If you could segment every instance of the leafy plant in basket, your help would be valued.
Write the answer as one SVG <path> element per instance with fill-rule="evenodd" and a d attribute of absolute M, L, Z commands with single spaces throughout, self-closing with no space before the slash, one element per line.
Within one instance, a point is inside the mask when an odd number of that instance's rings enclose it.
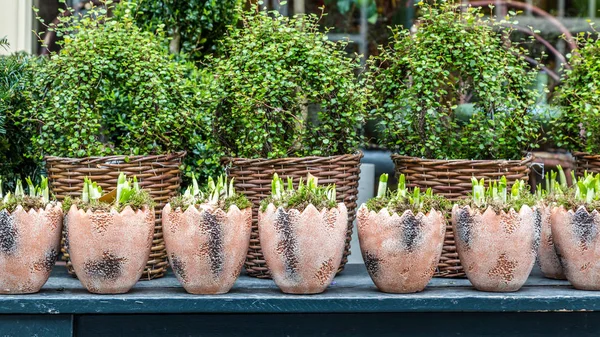
<path fill-rule="evenodd" d="M 81 17 L 63 17 L 55 29 L 63 37 L 62 50 L 38 67 L 35 85 L 40 89 L 35 96 L 28 119 L 39 122 L 39 132 L 31 137 L 38 149 L 47 155 L 76 158 L 91 156 L 161 154 L 191 149 L 197 143 L 202 141 L 202 120 L 198 112 L 198 87 L 195 81 L 184 76 L 188 68 L 184 65 L 173 61 L 162 44 L 162 39 L 149 32 L 144 32 L 135 25 L 131 7 L 135 4 L 124 3 L 123 14 L 118 19 L 108 16 L 106 8 L 93 8 Z M 106 1 L 107 10 L 112 9 L 112 2 Z"/>
<path fill-rule="evenodd" d="M 230 30 L 221 42 L 219 56 L 208 60 L 214 75 L 214 85 L 208 88 L 208 107 L 212 112 L 211 126 L 216 148 L 230 157 L 259 158 L 302 157 L 311 155 L 324 156 L 354 153 L 361 142 L 360 127 L 363 121 L 366 101 L 363 86 L 357 81 L 356 72 L 361 68 L 358 57 L 348 57 L 344 49 L 348 43 L 343 41 L 335 42 L 328 40 L 318 23 L 319 17 L 312 14 L 287 18 L 278 13 L 259 10 L 260 3 L 253 10 L 243 13 L 241 20 L 243 28 Z"/>
<path fill-rule="evenodd" d="M 96 293 L 125 293 L 139 280 L 150 254 L 155 226 L 154 204 L 147 191 L 140 188 L 136 178 L 130 180 L 121 172 L 115 189 L 108 193 L 103 193 L 102 188 L 86 177 L 81 198 L 75 199 L 67 198 L 63 204 L 66 214 L 65 224 L 68 250 L 76 275 L 89 292 Z"/>
<path fill-rule="evenodd" d="M 217 42 L 226 32 L 229 25 L 236 25 L 242 0 L 191 0 L 186 1 L 164 0 L 126 0 L 136 3 L 135 12 L 135 21 L 138 26 L 146 30 L 154 32 L 158 30 L 160 32 L 165 31 L 169 38 L 169 48 L 172 53 L 181 53 L 194 61 L 201 61 L 204 55 L 215 51 Z"/>
<path fill-rule="evenodd" d="M 551 136 L 558 147 L 564 148 L 572 151 L 585 152 L 593 154 L 600 154 L 600 37 L 596 31 L 592 33 L 581 33 L 577 38 L 580 48 L 568 56 L 572 69 L 565 69 L 563 81 L 559 89 L 559 99 L 562 105 L 563 113 L 551 122 Z"/>
<path fill-rule="evenodd" d="M 526 53 L 517 43 L 510 44 L 505 37 L 511 33 L 510 22 L 485 18 L 480 9 L 458 5 L 451 1 L 437 1 L 433 5 L 419 1 L 420 13 L 414 33 L 398 27 L 394 28 L 388 47 L 380 47 L 380 55 L 373 57 L 369 60 L 369 78 L 374 115 L 382 120 L 382 143 L 400 155 L 438 159 L 520 159 L 524 151 L 536 148 L 539 128 L 528 108 L 536 102 L 536 91 L 530 88 L 536 77 L 536 69 L 530 69 L 525 59 L 518 55 Z"/>
<path fill-rule="evenodd" d="M 48 279 L 57 258 L 61 234 L 63 213 L 60 203 L 52 200 L 49 191 L 47 178 L 41 177 L 39 186 L 35 186 L 29 177 L 27 180 L 29 192 L 26 194 L 21 180 L 17 180 L 14 192 L 9 192 L 4 195 L 2 188 L 2 179 L 0 179 L 0 267 L 3 271 L 0 275 L 0 294 L 21 294 L 38 292 Z"/>

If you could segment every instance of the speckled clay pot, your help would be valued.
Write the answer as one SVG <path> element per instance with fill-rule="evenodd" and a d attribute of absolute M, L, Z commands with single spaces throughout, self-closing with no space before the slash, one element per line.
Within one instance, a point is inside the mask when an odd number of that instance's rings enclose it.
<path fill-rule="evenodd" d="M 63 213 L 60 204 L 50 204 L 43 209 L 25 211 L 20 205 L 11 214 L 6 210 L 0 211 L 0 294 L 22 294 L 38 292 L 46 282 L 55 263 L 58 253 L 62 227 L 62 217 Z"/>
<path fill-rule="evenodd" d="M 179 208 L 173 211 L 168 203 L 162 212 L 163 233 L 170 264 L 176 276 L 187 292 L 194 294 L 220 294 L 227 293 L 234 284 L 243 266 L 248 249 L 251 231 L 252 219 L 252 212 L 251 208 L 240 210 L 234 205 L 226 212 L 219 208 L 215 209 L 208 205 L 202 205 L 199 210 L 195 207 L 190 207 L 184 212 Z"/>
<path fill-rule="evenodd" d="M 538 261 L 542 272 L 545 277 L 555 279 L 566 279 L 563 270 L 562 265 L 556 250 L 553 238 L 550 219 L 551 217 L 551 208 L 547 206 L 543 206 L 537 209 L 541 212 L 541 238 L 538 253 Z"/>
<path fill-rule="evenodd" d="M 155 216 L 152 209 L 133 211 L 128 205 L 120 213 L 113 209 L 109 212 L 101 211 L 83 211 L 73 205 L 67 215 L 65 223 L 67 233 L 68 249 L 75 272 L 82 284 L 92 293 L 105 294 L 115 294 L 124 293 L 130 290 L 140 278 L 150 254 L 153 237 Z"/>
<path fill-rule="evenodd" d="M 510 292 L 519 290 L 526 281 L 535 263 L 539 241 L 541 222 L 541 213 L 527 206 L 522 206 L 518 214 L 513 208 L 507 213 L 502 211 L 498 214 L 490 207 L 483 214 L 478 210 L 473 210 L 469 206 L 461 207 L 454 205 L 452 218 L 458 254 L 462 265 L 468 278 L 475 288 L 482 291 L 499 292 Z"/>
<path fill-rule="evenodd" d="M 554 242 L 560 254 L 564 272 L 568 280 L 575 288 L 585 290 L 600 290 L 600 243 L 599 245 L 600 214 L 595 210 L 589 213 L 586 208 L 582 206 L 575 211 L 566 209 L 562 207 L 556 207 L 551 210 L 551 222 Z"/>
<path fill-rule="evenodd" d="M 386 207 L 378 212 L 370 211 L 363 205 L 358 212 L 358 234 L 362 253 L 368 272 L 378 289 L 384 292 L 395 293 L 412 293 L 422 291 L 430 281 L 436 269 L 442 251 L 446 227 L 446 222 L 443 214 L 434 210 L 426 214 L 420 212 L 415 216 L 409 209 L 401 215 L 394 213 L 390 215 Z"/>
<path fill-rule="evenodd" d="M 347 228 L 347 210 L 345 204 L 341 203 L 336 208 L 319 210 L 311 204 L 302 211 L 295 209 L 286 210 L 270 204 L 264 212 L 259 212 L 259 232 L 261 245 L 267 265 L 276 284 L 284 293 L 297 294 L 315 294 L 323 292 L 332 281 L 337 271 L 343 255 Z"/>

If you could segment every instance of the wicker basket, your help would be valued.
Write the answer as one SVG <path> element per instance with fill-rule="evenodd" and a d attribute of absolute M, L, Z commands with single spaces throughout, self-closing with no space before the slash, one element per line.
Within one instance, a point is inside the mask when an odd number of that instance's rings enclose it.
<path fill-rule="evenodd" d="M 249 276 L 261 278 L 270 278 L 269 272 L 261 250 L 257 222 L 258 208 L 261 200 L 270 195 L 272 177 L 275 172 L 282 177 L 293 177 L 295 184 L 301 178 L 306 179 L 307 174 L 310 173 L 319 178 L 319 184 L 336 184 L 337 200 L 345 203 L 348 209 L 348 227 L 344 255 L 338 272 L 342 272 L 350 254 L 350 245 L 357 204 L 358 186 L 362 153 L 351 155 L 345 155 L 326 157 L 308 157 L 296 158 L 262 159 L 222 158 L 222 162 L 227 168 L 229 177 L 235 178 L 234 184 L 236 188 L 247 196 L 253 204 L 253 219 L 251 240 L 245 266 Z"/>
<path fill-rule="evenodd" d="M 528 181 L 529 179 L 530 164 L 532 160 L 531 155 L 522 160 L 435 160 L 396 155 L 392 155 L 397 176 L 403 173 L 406 177 L 407 185 L 411 187 L 418 186 L 423 189 L 430 188 L 436 193 L 444 196 L 450 200 L 454 201 L 468 196 L 472 189 L 471 177 L 484 178 L 488 180 L 496 180 L 505 175 L 509 183 L 518 179 Z M 448 222 L 442 255 L 435 274 L 436 277 L 466 277 L 461 265 L 456 248 L 452 226 Z"/>
<path fill-rule="evenodd" d="M 51 189 L 58 200 L 62 200 L 67 196 L 80 197 L 84 178 L 89 177 L 100 185 L 106 191 L 110 191 L 116 187 L 119 172 L 123 172 L 130 177 L 137 176 L 140 186 L 148 191 L 156 204 L 156 223 L 151 254 L 141 279 L 148 280 L 164 276 L 168 265 L 167 256 L 162 233 L 161 212 L 163 207 L 171 197 L 176 195 L 180 187 L 181 178 L 180 165 L 185 152 L 171 154 L 148 156 L 118 156 L 75 158 L 49 157 L 45 158 Z M 69 273 L 74 275 L 74 271 L 64 244 L 66 239 L 63 232 L 61 248 Z"/>
<path fill-rule="evenodd" d="M 587 172 L 597 174 L 595 173 L 600 173 L 600 155 L 595 155 L 584 152 L 574 152 L 573 155 L 576 160 L 576 176 L 583 176 Z"/>

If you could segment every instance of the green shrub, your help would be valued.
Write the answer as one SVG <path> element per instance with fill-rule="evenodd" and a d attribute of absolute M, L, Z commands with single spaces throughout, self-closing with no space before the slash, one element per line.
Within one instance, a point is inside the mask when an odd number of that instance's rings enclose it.
<path fill-rule="evenodd" d="M 39 168 L 39 157 L 33 151 L 33 146 L 30 139 L 34 130 L 31 125 L 22 123 L 22 116 L 29 108 L 31 104 L 29 93 L 33 77 L 32 65 L 36 63 L 36 59 L 24 54 L 15 54 L 10 56 L 0 56 L 0 175 L 13 189 L 15 180 L 21 177 L 32 176 L 37 176 Z"/>
<path fill-rule="evenodd" d="M 527 109 L 535 103 L 536 93 L 530 88 L 536 77 L 536 69 L 528 70 L 528 63 L 519 55 L 525 52 L 518 44 L 507 45 L 501 36 L 512 32 L 504 23 L 485 18 L 480 9 L 456 6 L 452 3 L 442 1 L 432 5 L 420 2 L 420 14 L 414 35 L 408 29 L 394 28 L 389 46 L 380 48 L 380 55 L 369 59 L 369 78 L 374 115 L 381 120 L 382 143 L 395 152 L 404 155 L 437 159 L 517 159 L 522 157 L 523 152 L 537 147 L 536 141 L 539 136 L 539 127 Z"/>
<path fill-rule="evenodd" d="M 573 151 L 583 151 L 596 154 L 600 154 L 600 38 L 597 33 L 592 35 L 580 34 L 577 39 L 581 47 L 568 56 L 572 68 L 565 70 L 563 81 L 559 91 L 559 99 L 562 106 L 563 112 L 560 116 L 552 121 L 551 128 L 551 136 L 557 146 Z"/>
<path fill-rule="evenodd" d="M 234 25 L 238 18 L 239 9 L 242 0 L 189 0 L 185 1 L 175 0 L 137 0 L 135 20 L 139 27 L 153 32 L 161 29 L 162 24 L 170 39 L 170 48 L 172 52 L 187 54 L 192 60 L 197 61 L 201 60 L 204 54 L 214 52 L 216 45 L 216 41 L 224 35 L 229 25 Z"/>
<path fill-rule="evenodd" d="M 39 133 L 33 135 L 34 142 L 44 154 L 68 157 L 100 156 L 113 154 L 136 155 L 158 154 L 184 150 L 192 152 L 197 143 L 202 142 L 204 124 L 198 111 L 200 94 L 195 79 L 189 76 L 189 67 L 173 61 L 162 43 L 162 39 L 149 32 L 145 32 L 136 26 L 131 15 L 131 10 L 126 8 L 119 20 L 107 16 L 105 9 L 94 8 L 80 18 L 64 18 L 57 29 L 64 38 L 60 53 L 52 55 L 50 60 L 39 67 L 35 85 L 41 89 L 37 94 L 29 118 L 39 121 Z"/>
<path fill-rule="evenodd" d="M 215 81 L 207 89 L 206 102 L 212 116 L 211 124 L 213 136 L 216 142 L 215 150 L 232 156 L 250 158 L 267 158 L 316 155 L 325 156 L 352 153 L 356 151 L 361 141 L 359 130 L 364 118 L 365 98 L 363 86 L 357 81 L 356 73 L 360 68 L 359 57 L 348 58 L 345 48 L 348 42 L 334 42 L 329 40 L 318 24 L 319 17 L 314 15 L 298 16 L 293 18 L 283 17 L 278 12 L 257 11 L 244 13 L 241 19 L 244 28 L 231 30 L 221 43 L 219 58 L 210 58 L 209 68 L 213 71 Z"/>

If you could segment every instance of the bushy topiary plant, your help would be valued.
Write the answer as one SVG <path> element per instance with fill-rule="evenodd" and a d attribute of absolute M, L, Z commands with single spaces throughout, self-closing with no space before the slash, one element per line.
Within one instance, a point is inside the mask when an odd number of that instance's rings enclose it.
<path fill-rule="evenodd" d="M 344 49 L 348 42 L 335 42 L 328 40 L 318 23 L 319 17 L 315 15 L 307 15 L 290 18 L 282 16 L 278 13 L 261 11 L 255 10 L 242 15 L 243 28 L 230 31 L 220 46 L 220 56 L 211 60 L 210 67 L 214 73 L 214 85 L 208 89 L 207 106 L 214 112 L 211 124 L 217 150 L 234 157 L 257 158 L 268 158 L 317 155 L 323 156 L 354 153 L 361 140 L 359 130 L 364 118 L 365 98 L 363 86 L 357 82 L 356 73 L 361 66 L 358 57 L 349 57 Z"/>
<path fill-rule="evenodd" d="M 485 18 L 481 9 L 456 5 L 451 2 L 439 1 L 431 5 L 420 1 L 420 15 L 413 34 L 408 29 L 394 28 L 389 46 L 380 48 L 380 55 L 369 59 L 371 95 L 376 117 L 381 118 L 382 134 L 382 143 L 398 154 L 435 159 L 519 159 L 525 151 L 536 147 L 539 128 L 527 108 L 535 103 L 536 93 L 530 88 L 535 79 L 536 69 L 528 70 L 529 65 L 521 55 L 524 51 L 518 44 L 512 43 L 506 38 L 512 31 L 503 22 Z"/>
<path fill-rule="evenodd" d="M 595 31 L 594 34 L 581 33 L 577 38 L 581 48 L 568 55 L 571 68 L 565 70 L 563 81 L 559 90 L 559 98 L 563 112 L 560 116 L 552 121 L 550 132 L 555 144 L 559 147 L 574 151 L 582 151 L 600 155 L 600 37 Z"/>
<path fill-rule="evenodd" d="M 204 54 L 215 51 L 216 41 L 224 35 L 228 26 L 236 24 L 242 0 L 188 0 L 184 1 L 176 0 L 134 0 L 137 4 L 135 18 L 137 25 L 152 32 L 163 29 L 159 27 L 164 25 L 164 29 L 170 38 L 170 50 L 175 53 L 186 53 L 194 62 L 202 59 Z"/>
<path fill-rule="evenodd" d="M 81 17 L 67 17 L 61 20 L 56 29 L 65 38 L 60 53 L 54 55 L 38 69 L 36 84 L 41 89 L 36 98 L 29 119 L 39 121 L 39 133 L 33 135 L 34 142 L 44 154 L 68 157 L 100 156 L 113 154 L 138 155 L 157 154 L 190 149 L 201 140 L 201 131 L 204 125 L 198 112 L 198 93 L 195 81 L 184 76 L 187 68 L 183 65 L 172 61 L 160 38 L 149 32 L 142 31 L 134 23 L 130 9 L 125 8 L 124 13 L 118 20 L 107 16 L 107 9 L 94 8 Z"/>

